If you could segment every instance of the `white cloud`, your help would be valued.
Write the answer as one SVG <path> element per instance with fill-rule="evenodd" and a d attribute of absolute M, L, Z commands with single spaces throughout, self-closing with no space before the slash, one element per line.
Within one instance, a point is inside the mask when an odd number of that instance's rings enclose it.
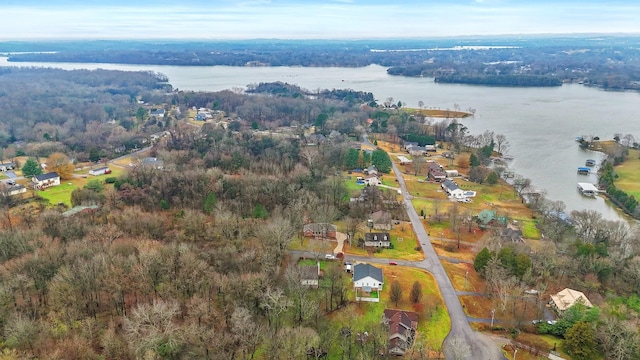
<path fill-rule="evenodd" d="M 227 39 L 250 38 L 347 38 L 416 37 L 474 35 L 586 32 L 640 32 L 640 5 L 608 6 L 569 3 L 539 5 L 536 1 L 514 7 L 511 2 L 487 0 L 470 0 L 465 4 L 445 2 L 425 2 L 399 4 L 391 2 L 377 4 L 357 2 L 350 0 L 328 0 L 324 2 L 284 3 L 266 0 L 217 2 L 215 6 L 83 6 L 73 8 L 21 6 L 0 6 L 3 20 L 0 24 L 0 39 L 67 38 L 194 38 Z"/>

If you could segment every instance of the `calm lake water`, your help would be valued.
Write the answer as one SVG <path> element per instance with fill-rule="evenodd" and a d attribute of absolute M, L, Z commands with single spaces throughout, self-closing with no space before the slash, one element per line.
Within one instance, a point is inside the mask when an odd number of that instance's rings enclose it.
<path fill-rule="evenodd" d="M 374 65 L 360 68 L 251 67 L 195 67 L 70 63 L 8 63 L 5 58 L 0 58 L 0 66 L 29 66 L 80 69 L 150 70 L 166 74 L 174 87 L 182 90 L 215 91 L 237 87 L 243 88 L 252 83 L 280 81 L 296 84 L 309 90 L 343 88 L 372 92 L 378 100 L 383 101 L 390 97 L 411 107 L 418 107 L 418 102 L 423 101 L 426 107 L 453 109 L 456 103 L 461 109 L 476 108 L 475 117 L 461 120 L 472 134 L 479 134 L 487 130 L 506 135 L 511 146 L 508 152 L 515 159 L 509 164 L 512 170 L 532 180 L 533 186 L 546 191 L 548 199 L 564 201 L 567 211 L 590 209 L 599 211 L 606 219 L 621 220 L 620 213 L 601 198 L 585 198 L 575 189 L 578 182 L 596 182 L 596 175 L 577 175 L 577 167 L 584 166 L 586 159 L 595 159 L 600 162 L 603 154 L 579 149 L 575 137 L 582 135 L 595 135 L 604 140 L 613 138 L 615 133 L 630 134 L 640 140 L 640 94 L 632 92 L 609 92 L 574 84 L 551 88 L 506 88 L 434 83 L 432 78 L 409 78 L 386 75 L 386 68 Z"/>

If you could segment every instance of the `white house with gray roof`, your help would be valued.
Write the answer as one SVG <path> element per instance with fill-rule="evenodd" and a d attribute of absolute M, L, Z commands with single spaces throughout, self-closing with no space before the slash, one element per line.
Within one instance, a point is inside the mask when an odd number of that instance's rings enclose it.
<path fill-rule="evenodd" d="M 465 191 L 460 188 L 455 182 L 449 179 L 446 180 L 441 183 L 441 186 L 445 191 L 449 197 L 457 199 L 461 199 L 465 197 Z"/>
<path fill-rule="evenodd" d="M 353 279 L 354 289 L 356 293 L 356 301 L 360 301 L 379 302 L 379 296 L 378 292 L 382 290 L 384 282 L 383 274 L 381 269 L 369 264 L 361 263 L 355 265 L 353 268 Z M 376 296 L 371 296 L 374 291 L 376 292 Z"/>

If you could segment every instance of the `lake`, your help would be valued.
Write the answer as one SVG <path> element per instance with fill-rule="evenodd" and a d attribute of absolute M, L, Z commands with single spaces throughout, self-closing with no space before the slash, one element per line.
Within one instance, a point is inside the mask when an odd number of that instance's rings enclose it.
<path fill-rule="evenodd" d="M 381 102 L 389 98 L 405 103 L 409 107 L 418 107 L 418 102 L 422 100 L 427 108 L 453 109 L 457 104 L 461 109 L 476 108 L 475 117 L 461 120 L 472 134 L 479 134 L 487 130 L 506 135 L 511 145 L 508 154 L 515 158 L 508 166 L 517 173 L 531 179 L 534 187 L 544 190 L 549 199 L 563 201 L 566 205 L 566 211 L 592 209 L 602 213 L 605 218 L 615 220 L 622 218 L 619 212 L 602 198 L 587 198 L 578 193 L 575 185 L 579 182 L 597 182 L 596 175 L 577 175 L 577 167 L 584 166 L 586 159 L 595 159 L 599 164 L 603 154 L 579 149 L 575 137 L 583 135 L 596 135 L 603 140 L 612 139 L 615 133 L 630 134 L 640 140 L 640 94 L 633 92 L 610 92 L 569 83 L 560 87 L 530 88 L 508 88 L 435 83 L 432 78 L 411 78 L 387 75 L 385 67 L 374 65 L 358 68 L 252 67 L 232 67 L 224 66 L 200 67 L 71 63 L 10 63 L 2 56 L 0 66 L 22 66 L 53 67 L 67 69 L 107 69 L 136 71 L 140 70 L 160 72 L 168 76 L 172 85 L 180 90 L 213 91 L 235 88 L 244 88 L 251 83 L 280 81 L 296 84 L 309 90 L 343 88 L 372 92 Z"/>

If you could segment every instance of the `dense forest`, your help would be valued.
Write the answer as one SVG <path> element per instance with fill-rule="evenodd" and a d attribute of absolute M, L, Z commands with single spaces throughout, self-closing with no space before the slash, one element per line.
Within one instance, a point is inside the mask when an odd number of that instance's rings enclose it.
<path fill-rule="evenodd" d="M 9 358 L 72 359 L 238 359 L 363 358 L 377 358 L 388 337 L 380 325 L 365 328 L 337 327 L 326 314 L 352 305 L 347 295 L 352 283 L 338 261 L 324 269 L 324 285 L 316 290 L 301 285 L 301 273 L 289 263 L 289 245 L 300 240 L 303 223 L 340 221 L 351 236 L 373 211 L 387 210 L 398 220 L 407 217 L 394 192 L 372 187 L 362 192 L 358 201 L 351 202 L 341 171 L 377 163 L 381 169 L 389 164 L 389 155 L 380 149 L 370 154 L 353 147 L 353 141 L 374 127 L 380 138 L 406 137 L 448 143 L 456 153 L 474 152 L 477 174 L 471 181 L 488 181 L 486 159 L 493 153 L 509 146 L 503 136 L 490 133 L 470 134 L 464 125 L 453 119 L 427 119 L 370 102 L 370 94 L 330 89 L 309 95 L 292 85 L 279 83 L 258 85 L 253 94 L 173 91 L 162 74 L 40 69 L 2 69 L 0 98 L 3 157 L 45 157 L 59 151 L 78 161 L 88 160 L 98 151 L 98 159 L 111 159 L 136 148 L 149 146 L 149 154 L 164 161 L 164 168 L 137 165 L 105 184 L 87 186 L 72 193 L 73 205 L 99 205 L 71 216 L 64 207 L 37 199 L 17 204 L 3 197 L 0 203 L 0 325 L 2 356 Z M 539 330 L 571 337 L 575 324 L 592 323 L 594 345 L 609 358 L 637 359 L 640 277 L 638 231 L 624 223 L 605 221 L 599 214 L 586 211 L 571 214 L 571 223 L 557 216 L 565 206 L 539 196 L 529 204 L 545 237 L 545 246 L 535 253 L 520 244 L 503 245 L 497 233 L 490 240 L 476 267 L 508 308 L 512 292 L 535 286 L 540 289 L 557 280 L 590 291 L 589 296 L 601 305 L 597 313 L 583 311 L 562 323 L 564 327 Z M 196 107 L 225 113 L 223 120 L 194 123 L 188 119 Z M 512 187 L 521 193 L 528 185 L 526 179 L 516 178 Z M 160 108 L 168 110 L 163 118 L 153 118 L 149 111 Z M 367 332 L 372 341 L 358 341 L 355 335 Z M 168 134 L 152 142 L 149 137 L 163 130 Z"/>
<path fill-rule="evenodd" d="M 212 42 L 188 42 L 98 41 L 56 43 L 0 42 L 0 51 L 10 53 L 9 60 L 15 62 L 33 61 L 50 62 L 97 62 L 110 63 L 197 66 L 229 65 L 234 66 L 330 66 L 357 67 L 375 64 L 387 67 L 390 75 L 439 77 L 443 81 L 451 81 L 484 85 L 517 86 L 554 86 L 564 82 L 576 82 L 609 89 L 640 89 L 639 38 L 631 36 L 604 36 L 596 38 L 587 36 L 559 37 L 524 36 L 517 38 L 504 37 L 396 40 L 311 41 L 271 40 Z"/>

